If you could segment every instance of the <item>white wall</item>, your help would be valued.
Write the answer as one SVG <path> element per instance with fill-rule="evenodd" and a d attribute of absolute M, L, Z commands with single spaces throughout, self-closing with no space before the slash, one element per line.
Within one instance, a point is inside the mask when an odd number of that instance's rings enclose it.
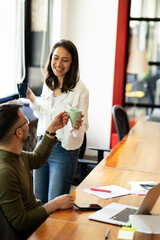
<path fill-rule="evenodd" d="M 87 132 L 87 146 L 96 146 L 105 148 L 109 148 L 110 144 L 111 116 L 112 98 L 113 88 L 115 45 L 116 36 L 117 18 L 118 0 L 114 0 L 110 1 L 106 0 L 58 0 L 61 7 L 61 25 L 56 24 L 60 29 L 60 36 L 55 36 L 53 30 L 53 39 L 62 38 L 68 39 L 74 42 L 77 47 L 79 53 L 80 67 L 80 75 L 81 79 L 86 85 L 90 94 L 89 117 L 89 129 Z M 97 155 L 94 151 L 87 150 L 85 155 Z M 54 23 L 57 22 L 55 18 Z"/>

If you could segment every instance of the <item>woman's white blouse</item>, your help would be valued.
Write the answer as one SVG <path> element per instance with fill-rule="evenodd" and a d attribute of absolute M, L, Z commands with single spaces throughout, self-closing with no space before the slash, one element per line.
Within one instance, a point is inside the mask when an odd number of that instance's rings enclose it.
<path fill-rule="evenodd" d="M 77 130 L 73 129 L 70 121 L 69 119 L 68 124 L 61 129 L 57 130 L 57 137 L 62 143 L 62 147 L 68 150 L 74 150 L 78 148 L 82 145 L 84 134 L 87 130 L 89 126 L 88 125 L 88 115 L 89 97 L 89 93 L 83 82 L 79 80 L 74 89 L 73 90 L 63 94 L 58 97 L 54 97 L 53 95 L 53 91 L 48 88 L 45 83 L 44 83 L 41 97 L 36 97 L 36 99 L 33 104 L 31 102 L 30 107 L 34 110 L 34 114 L 39 118 L 38 122 L 37 133 L 38 136 L 43 135 L 53 117 L 63 110 L 68 111 L 71 109 L 81 109 L 84 116 L 82 126 Z"/>

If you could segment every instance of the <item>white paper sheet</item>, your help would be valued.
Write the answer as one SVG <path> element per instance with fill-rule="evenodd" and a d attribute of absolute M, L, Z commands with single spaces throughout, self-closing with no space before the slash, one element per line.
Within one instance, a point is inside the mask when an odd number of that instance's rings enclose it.
<path fill-rule="evenodd" d="M 158 184 L 156 182 L 152 181 L 138 181 L 136 182 L 129 182 L 130 185 L 131 183 L 131 191 L 132 191 L 137 194 L 139 195 L 143 195 L 143 192 L 145 196 L 148 191 L 149 190 L 144 189 L 140 184 Z"/>
<path fill-rule="evenodd" d="M 111 192 L 112 193 L 107 193 L 103 192 L 93 191 L 89 189 L 84 189 L 84 191 L 90 194 L 92 194 L 101 198 L 105 199 L 112 198 L 120 196 L 127 195 L 133 193 L 133 192 L 125 188 L 119 187 L 121 186 L 114 185 L 110 185 L 108 186 L 100 187 L 96 187 L 96 189 L 110 190 Z"/>
<path fill-rule="evenodd" d="M 130 220 L 132 227 L 136 228 L 137 233 L 138 232 L 158 234 L 160 233 L 160 216 L 158 215 L 141 215 L 137 214 L 139 215 L 130 216 Z"/>

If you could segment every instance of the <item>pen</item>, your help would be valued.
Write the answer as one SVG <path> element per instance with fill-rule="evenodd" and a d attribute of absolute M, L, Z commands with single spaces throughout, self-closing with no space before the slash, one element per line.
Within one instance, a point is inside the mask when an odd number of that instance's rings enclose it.
<path fill-rule="evenodd" d="M 111 191 L 110 190 L 100 189 L 94 188 L 90 188 L 90 190 L 95 191 L 104 192 L 111 193 Z"/>
<path fill-rule="evenodd" d="M 107 229 L 104 239 L 107 239 L 108 238 L 109 230 L 110 229 Z"/>

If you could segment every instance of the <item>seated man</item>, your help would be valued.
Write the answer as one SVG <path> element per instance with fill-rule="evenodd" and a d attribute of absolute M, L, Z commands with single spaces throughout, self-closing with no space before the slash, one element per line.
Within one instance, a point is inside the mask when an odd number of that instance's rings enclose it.
<path fill-rule="evenodd" d="M 0 104 L 0 207 L 11 225 L 21 239 L 27 239 L 36 228 L 53 212 L 58 209 L 66 209 L 71 208 L 75 205 L 71 195 L 67 194 L 58 197 L 42 206 L 40 201 L 36 200 L 33 192 L 32 177 L 29 170 L 40 168 L 45 162 L 49 156 L 52 149 L 56 141 L 55 132 L 66 125 L 68 121 L 67 113 L 65 111 L 60 113 L 53 119 L 49 125 L 41 143 L 36 148 L 33 152 L 27 152 L 21 151 L 24 143 L 28 138 L 29 126 L 28 128 L 29 121 L 20 110 L 21 104 L 16 101 L 11 101 L 11 102 Z M 79 122 L 80 126 L 81 122 Z"/>

